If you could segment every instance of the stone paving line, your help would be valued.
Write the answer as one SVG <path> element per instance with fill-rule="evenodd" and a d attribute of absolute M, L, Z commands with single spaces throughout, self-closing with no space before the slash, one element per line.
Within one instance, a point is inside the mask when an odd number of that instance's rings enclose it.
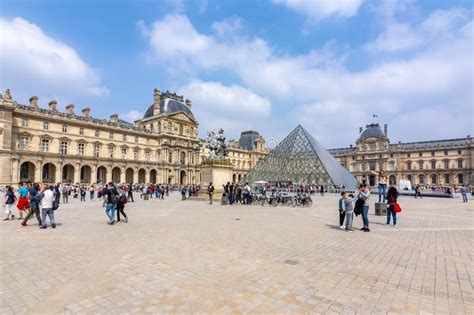
<path fill-rule="evenodd" d="M 417 200 L 407 197 L 399 198 L 403 208 L 397 228 L 385 225 L 385 218 L 370 214 L 371 232 L 345 232 L 338 228 L 337 195 L 315 196 L 312 208 L 209 205 L 201 201 L 184 201 L 175 193 L 163 201 L 154 199 L 127 204 L 126 209 L 130 221 L 109 226 L 99 201 L 73 202 L 62 206 L 56 213 L 58 229 L 39 230 L 32 219 L 31 226 L 21 228 L 18 221 L 0 222 L 1 241 L 0 314 L 76 314 L 241 313 L 416 314 L 474 314 L 474 253 L 472 243 L 474 232 L 474 203 L 463 204 L 458 199 L 429 199 Z M 354 219 L 356 229 L 361 227 L 361 217 Z"/>

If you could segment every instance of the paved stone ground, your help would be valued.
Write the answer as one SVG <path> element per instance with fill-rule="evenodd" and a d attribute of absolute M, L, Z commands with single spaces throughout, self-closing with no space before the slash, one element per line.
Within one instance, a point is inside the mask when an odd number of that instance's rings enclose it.
<path fill-rule="evenodd" d="M 39 230 L 33 218 L 29 227 L 21 228 L 18 221 L 0 222 L 1 287 L 0 298 L 0 314 L 26 313 L 30 314 L 49 313 L 79 314 L 192 313 L 356 313 L 472 314 L 474 309 L 473 281 L 474 277 L 474 253 L 472 243 L 474 232 L 474 200 L 466 205 L 458 199 L 430 199 L 416 200 L 403 196 L 400 201 L 404 209 L 396 228 L 384 224 L 385 218 L 371 215 L 371 233 L 341 231 L 337 225 L 337 196 L 314 197 L 315 205 L 310 208 L 208 205 L 200 201 L 180 201 L 176 193 L 167 200 L 142 201 L 127 205 L 130 222 L 110 226 L 105 224 L 105 215 L 98 201 L 76 202 L 62 206 L 56 213 L 58 229 Z M 361 217 L 355 219 L 355 227 L 361 227 Z"/>

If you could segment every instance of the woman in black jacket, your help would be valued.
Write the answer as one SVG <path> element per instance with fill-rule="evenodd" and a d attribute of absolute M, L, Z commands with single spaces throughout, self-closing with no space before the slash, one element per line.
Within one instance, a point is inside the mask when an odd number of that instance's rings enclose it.
<path fill-rule="evenodd" d="M 391 186 L 388 191 L 387 196 L 388 203 L 387 208 L 387 220 L 386 224 L 390 225 L 390 218 L 392 215 L 393 219 L 393 226 L 396 226 L 397 220 L 397 214 L 394 209 L 394 205 L 397 203 L 397 199 L 399 194 L 397 189 L 393 186 Z"/>

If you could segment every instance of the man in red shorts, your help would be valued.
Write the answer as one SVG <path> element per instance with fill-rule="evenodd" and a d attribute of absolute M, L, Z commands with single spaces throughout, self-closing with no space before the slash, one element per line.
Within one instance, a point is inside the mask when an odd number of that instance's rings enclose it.
<path fill-rule="evenodd" d="M 17 192 L 18 194 L 18 200 L 17 207 L 19 211 L 19 220 L 23 220 L 23 211 L 27 211 L 29 208 L 29 202 L 27 198 L 28 193 L 28 189 L 26 184 L 24 183 L 19 183 L 19 188 Z"/>

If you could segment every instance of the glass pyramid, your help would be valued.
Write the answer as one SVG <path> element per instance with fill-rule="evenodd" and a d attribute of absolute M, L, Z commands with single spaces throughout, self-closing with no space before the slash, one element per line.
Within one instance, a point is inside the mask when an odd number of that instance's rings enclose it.
<path fill-rule="evenodd" d="M 347 190 L 356 190 L 357 181 L 355 177 L 336 160 L 332 156 L 328 151 L 323 148 L 321 144 L 314 139 L 301 125 L 295 129 L 269 153 L 266 158 L 259 163 L 243 178 L 243 182 L 253 183 L 257 181 L 267 181 L 271 183 L 315 184 L 322 185 L 335 185 L 340 186 L 344 185 Z"/>

